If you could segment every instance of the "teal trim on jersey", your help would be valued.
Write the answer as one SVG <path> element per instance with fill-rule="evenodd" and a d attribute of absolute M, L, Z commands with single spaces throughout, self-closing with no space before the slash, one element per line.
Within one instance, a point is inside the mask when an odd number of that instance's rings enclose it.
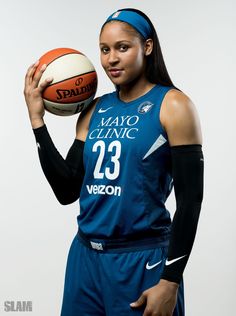
<path fill-rule="evenodd" d="M 172 87 L 157 85 L 146 94 L 130 102 L 124 102 L 119 99 L 117 92 L 110 93 L 102 96 L 98 102 L 90 121 L 89 129 L 84 148 L 84 160 L 85 174 L 80 196 L 80 214 L 78 218 L 78 224 L 83 233 L 90 237 L 96 238 L 121 238 L 130 236 L 151 235 L 164 235 L 169 233 L 171 220 L 170 215 L 164 204 L 173 187 L 171 172 L 171 161 L 170 148 L 167 135 L 161 124 L 159 119 L 161 103 L 165 95 Z"/>

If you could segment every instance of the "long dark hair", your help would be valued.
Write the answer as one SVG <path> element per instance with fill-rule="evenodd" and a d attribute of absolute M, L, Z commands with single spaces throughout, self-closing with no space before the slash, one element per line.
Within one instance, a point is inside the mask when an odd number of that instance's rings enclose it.
<path fill-rule="evenodd" d="M 147 15 L 141 11 L 137 9 L 131 8 L 124 8 L 117 11 L 131 11 L 135 12 L 145 18 L 146 20 L 149 24 L 151 28 L 152 32 L 150 37 L 153 41 L 153 49 L 152 53 L 148 56 L 147 55 L 146 76 L 149 82 L 156 84 L 160 84 L 166 86 L 172 86 L 177 89 L 179 90 L 173 83 L 168 73 L 164 60 L 161 49 L 160 43 L 155 29 L 151 21 Z M 136 31 L 140 39 L 144 42 L 146 42 L 144 38 L 140 33 Z"/>

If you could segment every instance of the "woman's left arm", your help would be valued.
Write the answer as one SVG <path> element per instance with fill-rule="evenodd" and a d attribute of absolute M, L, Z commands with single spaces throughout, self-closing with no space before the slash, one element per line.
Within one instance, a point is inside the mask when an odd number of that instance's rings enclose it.
<path fill-rule="evenodd" d="M 195 107 L 191 100 L 182 92 L 173 90 L 165 104 L 163 116 L 163 123 L 166 130 L 171 148 L 172 166 L 172 172 L 176 202 L 176 209 L 173 220 L 170 241 L 168 251 L 168 255 L 162 275 L 162 279 L 179 284 L 181 280 L 184 269 L 186 265 L 194 242 L 203 196 L 204 159 L 202 149 L 202 136 L 199 118 Z"/>
<path fill-rule="evenodd" d="M 135 303 L 131 307 L 138 307 L 146 303 L 146 308 L 143 315 L 172 315 L 176 302 L 178 288 L 194 242 L 203 196 L 203 181 L 204 161 L 202 149 L 202 137 L 200 124 L 196 108 L 189 98 L 182 92 L 175 90 L 170 90 L 167 94 L 162 104 L 160 116 L 161 122 L 167 133 L 171 151 L 172 167 L 172 172 L 176 202 L 176 210 L 173 220 L 167 258 L 160 282 L 155 286 L 145 291 Z"/>

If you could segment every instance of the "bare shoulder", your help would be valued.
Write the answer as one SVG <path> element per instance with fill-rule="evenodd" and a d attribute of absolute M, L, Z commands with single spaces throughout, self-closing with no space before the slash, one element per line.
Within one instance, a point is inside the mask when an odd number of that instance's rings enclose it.
<path fill-rule="evenodd" d="M 89 127 L 90 120 L 95 108 L 99 98 L 95 98 L 85 110 L 81 112 L 78 118 L 76 125 L 76 138 L 80 140 L 85 141 L 86 139 Z"/>
<path fill-rule="evenodd" d="M 162 113 L 163 123 L 168 123 L 168 120 L 176 119 L 180 117 L 184 118 L 187 116 L 197 114 L 195 106 L 191 100 L 187 95 L 180 91 L 176 89 L 171 89 L 165 95 L 161 109 Z"/>
<path fill-rule="evenodd" d="M 200 122 L 197 110 L 193 102 L 187 95 L 180 91 L 176 89 L 171 89 L 166 94 L 161 107 L 160 117 L 161 123 L 168 135 L 169 141 L 172 146 L 176 145 L 185 144 L 202 144 L 202 138 Z"/>

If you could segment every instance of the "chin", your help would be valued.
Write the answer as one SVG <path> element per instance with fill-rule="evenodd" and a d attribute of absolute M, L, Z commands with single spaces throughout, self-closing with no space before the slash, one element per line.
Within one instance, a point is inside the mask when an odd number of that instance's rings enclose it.
<path fill-rule="evenodd" d="M 124 78 L 118 77 L 120 78 L 113 78 L 109 77 L 109 78 L 114 85 L 123 86 L 130 84 L 133 80 L 128 80 Z"/>
<path fill-rule="evenodd" d="M 124 84 L 124 80 L 123 80 L 120 78 L 115 78 L 111 77 L 113 78 L 110 77 L 109 78 L 114 85 L 123 85 Z"/>

